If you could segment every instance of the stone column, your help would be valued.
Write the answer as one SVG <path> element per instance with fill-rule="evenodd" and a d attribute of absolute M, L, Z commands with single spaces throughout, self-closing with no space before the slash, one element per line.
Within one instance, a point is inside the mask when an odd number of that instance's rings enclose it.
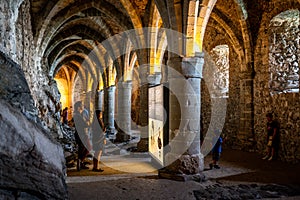
<path fill-rule="evenodd" d="M 253 150 L 254 150 L 254 119 L 254 115 L 253 94 L 253 74 L 250 72 L 242 72 L 240 76 L 240 126 L 238 137 L 238 142 L 239 144 L 243 144 L 242 149 Z"/>
<path fill-rule="evenodd" d="M 146 65 L 144 66 L 140 66 L 139 72 L 140 78 L 140 103 L 139 120 L 138 124 L 139 126 L 140 136 L 140 140 L 137 145 L 137 151 L 144 152 L 148 151 L 148 79 L 147 81 L 148 75 L 148 66 Z"/>
<path fill-rule="evenodd" d="M 191 179 L 201 179 L 204 177 L 201 173 L 204 168 L 204 161 L 203 156 L 200 151 L 200 119 L 199 115 L 201 106 L 200 97 L 200 83 L 202 76 L 202 70 L 204 62 L 204 58 L 202 54 L 195 57 L 183 58 L 175 57 L 168 59 L 168 77 L 170 93 L 169 108 L 170 109 L 169 116 L 169 130 L 170 134 L 169 141 L 169 151 L 165 157 L 165 168 L 159 170 L 159 176 L 161 177 L 185 181 Z"/>
<path fill-rule="evenodd" d="M 121 142 L 127 141 L 131 139 L 131 101 L 132 87 L 132 83 L 131 81 L 128 81 L 124 82 L 119 82 L 118 85 L 118 110 L 117 125 L 118 127 L 117 140 Z"/>
<path fill-rule="evenodd" d="M 114 140 L 116 136 L 115 137 L 116 130 L 115 132 L 114 119 L 115 101 L 115 86 L 111 86 L 107 88 L 106 89 L 106 96 L 105 94 L 106 100 L 105 104 L 106 118 L 106 124 L 107 134 L 108 138 Z"/>
<path fill-rule="evenodd" d="M 103 99 L 104 91 L 102 90 L 98 90 L 96 94 L 95 109 L 98 110 L 103 111 Z"/>

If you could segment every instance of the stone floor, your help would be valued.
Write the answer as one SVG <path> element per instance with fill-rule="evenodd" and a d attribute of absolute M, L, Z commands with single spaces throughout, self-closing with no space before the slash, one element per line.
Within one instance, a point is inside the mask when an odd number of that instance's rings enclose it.
<path fill-rule="evenodd" d="M 147 153 L 130 153 L 121 150 L 118 155 L 108 154 L 102 157 L 102 161 L 101 166 L 105 172 L 92 172 L 91 168 L 77 172 L 75 168 L 69 168 L 68 173 L 67 182 L 70 200 L 84 199 L 101 200 L 99 199 L 111 200 L 120 200 L 124 199 L 128 200 L 157 199 L 165 200 L 174 199 L 180 200 L 219 199 L 300 199 L 300 164 L 289 164 L 279 161 L 268 161 L 262 160 L 259 154 L 225 149 L 222 154 L 220 163 L 221 169 L 216 169 L 210 170 L 208 166 L 210 159 L 209 155 L 205 159 L 205 168 L 204 173 L 208 181 L 203 182 L 190 181 L 184 182 L 163 179 L 159 179 L 157 175 L 157 168 L 152 164 L 151 159 Z"/>

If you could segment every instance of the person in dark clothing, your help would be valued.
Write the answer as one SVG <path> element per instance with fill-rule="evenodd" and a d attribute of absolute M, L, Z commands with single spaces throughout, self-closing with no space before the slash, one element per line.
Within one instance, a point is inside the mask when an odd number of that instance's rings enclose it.
<path fill-rule="evenodd" d="M 86 134 L 85 129 L 86 127 L 87 129 L 88 125 L 84 120 L 81 113 L 83 109 L 83 106 L 81 101 L 79 101 L 75 103 L 74 108 L 74 113 L 73 117 L 75 126 L 75 139 L 78 146 L 78 151 L 77 170 L 79 171 L 82 169 L 89 169 L 89 167 L 84 164 L 84 160 L 88 154 L 91 149 L 91 143 L 90 145 L 89 135 Z"/>
<path fill-rule="evenodd" d="M 220 165 L 219 167 L 218 162 L 219 161 L 222 150 L 222 146 L 223 140 L 221 136 L 220 136 L 217 141 L 212 150 L 212 161 L 209 165 L 211 170 L 214 166 L 214 168 L 219 169 L 220 169 Z"/>
<path fill-rule="evenodd" d="M 68 124 L 68 107 L 65 107 L 62 113 L 62 121 L 64 124 Z"/>
<path fill-rule="evenodd" d="M 268 113 L 266 116 L 267 120 L 267 155 L 261 159 L 263 159 L 263 160 L 267 159 L 270 161 L 274 159 L 275 157 L 275 152 L 276 154 L 279 148 L 279 125 L 277 121 L 273 120 L 273 116 L 272 113 Z"/>
<path fill-rule="evenodd" d="M 103 150 L 105 143 L 106 145 L 105 134 L 105 127 L 101 117 L 101 112 L 100 110 L 96 110 L 95 113 L 91 128 L 92 136 L 92 142 L 93 150 L 95 151 L 93 159 L 93 167 L 92 171 L 99 172 L 105 171 L 103 169 L 99 168 L 98 167 L 101 155 L 102 155 Z"/>

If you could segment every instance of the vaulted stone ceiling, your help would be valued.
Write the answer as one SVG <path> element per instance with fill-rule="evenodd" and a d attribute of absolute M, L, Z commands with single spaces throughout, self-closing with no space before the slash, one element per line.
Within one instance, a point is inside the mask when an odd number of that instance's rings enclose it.
<path fill-rule="evenodd" d="M 95 46 L 112 36 L 119 33 L 135 28 L 133 16 L 137 19 L 141 20 L 145 12 L 148 2 L 147 0 L 103 0 L 99 1 L 93 0 L 56 0 L 52 1 L 42 0 L 31 0 L 31 7 L 33 31 L 39 47 L 40 55 L 47 59 L 50 74 L 54 76 L 63 65 L 68 66 L 74 70 L 79 70 L 75 63 L 81 63 L 84 58 L 84 55 L 88 55 Z"/>
<path fill-rule="evenodd" d="M 95 42 L 99 43 L 116 34 L 132 29 L 141 27 L 136 27 L 136 21 L 140 22 L 142 26 L 148 26 L 146 24 L 150 8 L 151 0 L 56 0 L 51 1 L 43 0 L 31 0 L 32 25 L 33 32 L 39 46 L 40 55 L 47 59 L 49 70 L 54 67 L 52 74 L 54 75 L 62 65 L 69 66 L 74 69 L 77 69 L 73 61 L 79 62 L 83 59 L 83 55 L 87 55 L 95 46 Z M 230 27 L 235 34 L 239 41 L 243 41 L 241 31 L 238 26 L 239 24 L 239 18 L 235 17 L 236 1 L 232 0 L 230 4 L 226 1 L 217 1 L 213 11 L 212 19 L 217 16 Z M 250 21 L 253 30 L 257 32 L 259 25 L 260 10 L 264 5 L 262 1 L 255 1 L 255 3 L 246 1 L 241 1 L 246 12 L 251 16 L 256 16 L 255 18 L 251 17 L 252 21 Z M 156 2 L 166 6 L 166 1 Z"/>

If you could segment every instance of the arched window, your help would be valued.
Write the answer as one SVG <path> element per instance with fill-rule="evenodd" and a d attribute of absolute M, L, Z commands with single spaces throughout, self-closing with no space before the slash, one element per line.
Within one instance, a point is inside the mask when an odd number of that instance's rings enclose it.
<path fill-rule="evenodd" d="M 286 93 L 292 93 L 299 92 L 299 44 L 300 40 L 299 21 L 299 10 L 290 10 L 283 12 L 273 18 L 270 23 L 269 32 L 269 55 L 270 77 L 270 90 L 271 94 Z"/>
<path fill-rule="evenodd" d="M 215 65 L 215 69 L 213 74 L 214 78 L 213 85 L 213 90 L 212 97 L 215 98 L 228 98 L 229 86 L 229 49 L 228 45 L 219 45 L 217 46 L 211 50 L 211 56 Z"/>

